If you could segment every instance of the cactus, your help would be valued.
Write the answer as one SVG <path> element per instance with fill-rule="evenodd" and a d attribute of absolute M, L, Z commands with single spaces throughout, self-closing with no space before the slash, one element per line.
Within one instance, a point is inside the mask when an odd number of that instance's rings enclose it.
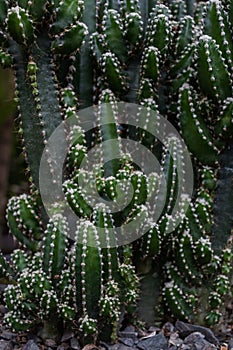
<path fill-rule="evenodd" d="M 14 251 L 11 264 L 7 263 L 2 255 L 1 260 L 1 272 L 12 281 L 7 288 L 5 294 L 5 301 L 9 311 L 6 316 L 6 323 L 16 330 L 25 330 L 46 321 L 56 324 L 59 319 L 67 323 L 75 320 L 79 326 L 79 331 L 81 335 L 96 334 L 98 330 L 99 315 L 103 315 L 116 326 L 122 305 L 134 304 L 137 297 L 138 282 L 134 270 L 126 253 L 120 258 L 116 248 L 106 248 L 101 250 L 98 244 L 98 232 L 95 224 L 85 219 L 77 229 L 79 237 L 69 251 L 68 228 L 62 214 L 55 214 L 48 223 L 46 231 L 40 251 L 33 255 L 19 250 Z M 114 293 L 118 288 L 121 292 L 116 297 Z M 96 240 L 96 248 L 88 245 L 93 244 L 93 240 Z M 112 302 L 116 303 L 116 308 L 112 309 Z M 83 244 L 79 244 L 80 234 Z M 52 335 L 47 332 L 47 336 Z M 17 304 L 14 299 L 17 298 Z"/>
<path fill-rule="evenodd" d="M 116 335 L 120 315 L 130 310 L 137 300 L 139 283 L 132 260 L 139 272 L 142 265 L 149 261 L 152 273 L 156 272 L 160 284 L 158 288 L 162 301 L 160 307 L 174 317 L 193 321 L 198 320 L 211 324 L 218 323 L 222 316 L 222 300 L 230 291 L 232 252 L 231 232 L 224 233 L 224 238 L 212 237 L 215 193 L 220 158 L 229 143 L 232 129 L 232 59 L 233 53 L 232 30 L 232 5 L 225 1 L 210 0 L 204 3 L 173 1 L 124 1 L 65 0 L 59 1 L 1 2 L 0 21 L 0 61 L 3 66 L 14 65 L 17 90 L 16 97 L 20 111 L 25 151 L 31 175 L 31 195 L 10 199 L 7 211 L 8 224 L 11 231 L 24 248 L 22 252 L 16 252 L 10 264 L 1 256 L 1 274 L 14 281 L 6 290 L 5 299 L 9 312 L 6 316 L 6 322 L 16 329 L 26 329 L 37 323 L 58 319 L 67 322 L 75 320 L 82 335 L 97 335 L 102 329 L 101 324 L 110 320 L 112 336 Z M 39 192 L 39 167 L 43 150 L 55 128 L 71 116 L 78 122 L 71 130 L 63 188 L 67 202 L 80 220 L 73 241 L 69 241 L 69 226 L 62 214 L 60 203 L 54 203 L 53 214 L 49 221 L 43 210 Z M 152 131 L 160 126 L 162 116 L 176 126 L 183 138 L 192 157 L 196 187 L 188 210 L 185 196 L 179 197 L 179 170 L 183 171 L 185 153 L 176 138 L 168 137 L 164 146 L 156 139 Z M 132 139 L 148 148 L 161 162 L 161 172 L 148 174 L 134 164 L 134 159 L 124 153 L 122 145 L 125 138 Z M 133 125 L 127 127 L 119 121 L 118 106 L 121 101 L 139 104 L 136 120 L 144 119 L 143 128 Z M 79 110 L 95 104 L 96 129 L 85 133 L 79 122 Z M 79 167 L 93 145 L 101 145 L 101 165 L 86 169 Z M 125 232 L 123 227 L 120 236 L 116 234 L 118 226 L 134 228 L 135 243 L 122 246 Z M 52 158 L 48 151 L 47 158 L 51 178 L 56 186 Z M 216 251 L 214 241 L 222 240 L 222 249 Z M 110 212 L 109 205 L 120 206 L 121 210 Z M 159 218 L 155 214 L 163 203 Z M 90 195 L 97 190 L 98 200 Z M 143 227 L 145 234 L 139 237 Z M 155 204 L 150 208 L 151 198 Z M 180 202 L 177 210 L 176 203 L 179 198 Z M 17 306 L 12 302 L 17 298 Z"/>

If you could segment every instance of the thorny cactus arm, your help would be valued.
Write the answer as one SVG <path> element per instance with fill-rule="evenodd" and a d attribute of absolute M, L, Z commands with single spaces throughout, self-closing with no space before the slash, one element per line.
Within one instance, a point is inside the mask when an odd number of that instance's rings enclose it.
<path fill-rule="evenodd" d="M 101 296 L 102 290 L 102 267 L 100 246 L 97 229 L 91 222 L 83 220 L 77 230 L 77 235 L 76 244 L 74 250 L 74 259 L 73 263 L 75 268 L 76 292 L 77 308 L 79 311 L 81 317 L 81 328 L 86 333 L 96 333 L 98 310 L 98 302 Z M 94 290 L 91 286 L 95 286 Z"/>
<path fill-rule="evenodd" d="M 56 278 L 59 279 L 62 273 L 65 264 L 65 260 L 66 252 L 68 241 L 68 231 L 67 224 L 64 218 L 58 214 L 54 216 L 47 225 L 47 229 L 45 233 L 43 245 L 43 249 L 44 253 L 43 258 L 43 269 L 52 280 L 56 281 Z"/>
<path fill-rule="evenodd" d="M 180 89 L 179 100 L 179 118 L 181 126 L 182 131 L 182 135 L 188 146 L 190 151 L 204 164 L 208 165 L 212 165 L 216 164 L 218 151 L 216 147 L 214 146 L 213 141 L 211 134 L 203 120 L 198 109 L 197 102 L 196 104 L 197 97 L 195 97 L 194 92 L 188 84 L 184 84 Z"/>
<path fill-rule="evenodd" d="M 105 90 L 100 97 L 100 103 L 99 107 L 98 114 L 101 136 L 101 142 L 107 145 L 102 147 L 104 168 L 105 172 L 105 177 L 111 176 L 115 176 L 119 169 L 121 152 L 120 151 L 120 143 L 118 139 L 118 134 L 116 121 L 117 113 L 117 108 L 114 102 L 114 95 L 112 95 L 111 91 L 107 91 Z"/>
<path fill-rule="evenodd" d="M 71 77 L 74 88 L 77 93 L 79 101 L 80 108 L 85 108 L 91 106 L 93 103 L 93 95 L 94 73 L 92 69 L 91 70 L 92 65 L 91 50 L 88 42 L 91 34 L 96 31 L 97 21 L 96 17 L 97 13 L 97 0 L 87 0 L 84 7 L 83 12 L 82 19 L 86 24 L 88 29 L 88 33 L 85 39 L 85 44 L 81 49 L 79 54 L 75 56 L 75 60 L 74 64 L 75 72 Z"/>
<path fill-rule="evenodd" d="M 41 223 L 37 211 L 38 209 L 34 201 L 34 199 L 26 195 L 22 195 L 18 197 L 12 197 L 8 203 L 7 212 L 7 218 L 10 231 L 21 244 L 25 247 L 34 252 L 38 249 L 38 241 L 41 237 L 42 232 Z"/>
<path fill-rule="evenodd" d="M 200 39 L 198 47 L 198 51 L 197 70 L 200 87 L 204 95 L 211 99 L 216 100 L 223 100 L 232 95 L 232 88 L 230 75 L 227 66 L 224 62 L 221 52 L 214 39 L 204 34 Z M 218 66 L 217 70 L 213 69 Z"/>

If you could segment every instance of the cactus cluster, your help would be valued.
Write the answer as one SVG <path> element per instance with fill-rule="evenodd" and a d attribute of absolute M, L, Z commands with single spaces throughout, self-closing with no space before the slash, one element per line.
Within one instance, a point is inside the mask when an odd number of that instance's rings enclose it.
<path fill-rule="evenodd" d="M 6 316 L 6 321 L 8 325 L 17 330 L 23 330 L 40 325 L 46 321 L 56 325 L 58 321 L 74 322 L 78 325 L 80 333 L 85 336 L 91 333 L 96 335 L 99 328 L 103 327 L 104 322 L 99 324 L 101 317 L 106 317 L 114 329 L 117 325 L 117 321 L 123 310 L 127 311 L 127 307 L 135 305 L 138 292 L 138 280 L 130 260 L 131 253 L 126 248 L 121 249 L 105 247 L 101 249 L 99 240 L 97 227 L 90 221 L 84 217 L 77 229 L 77 239 L 71 244 L 69 237 L 69 229 L 66 221 L 61 213 L 55 213 L 50 219 L 44 232 L 41 222 L 37 219 L 39 214 L 31 205 L 32 199 L 30 195 L 23 195 L 19 197 L 13 197 L 8 207 L 7 215 L 10 228 L 22 245 L 21 249 L 14 250 L 10 263 L 1 254 L 1 275 L 5 276 L 9 284 L 5 292 L 5 301 L 9 311 Z M 100 220 L 103 225 L 109 223 L 109 219 L 105 214 L 104 208 L 100 207 L 96 215 L 96 221 Z M 12 215 L 12 204 L 19 209 L 13 221 Z M 40 233 L 40 241 L 33 240 L 32 235 Z"/>
<path fill-rule="evenodd" d="M 5 319 L 14 329 L 25 329 L 43 320 L 60 319 L 76 322 L 83 334 L 96 333 L 100 328 L 100 320 L 110 320 L 114 330 L 122 311 L 137 301 L 138 281 L 132 261 L 137 265 L 150 259 L 160 278 L 161 307 L 173 317 L 192 321 L 198 318 L 210 324 L 218 323 L 222 316 L 223 299 L 230 291 L 232 255 L 232 241 L 230 233 L 222 251 L 215 251 L 212 244 L 213 206 L 219 163 L 219 156 L 227 145 L 233 130 L 232 62 L 233 58 L 233 10 L 231 1 L 210 0 L 205 2 L 184 1 L 94 0 L 0 1 L 0 61 L 3 66 L 14 65 L 17 91 L 16 96 L 20 112 L 26 156 L 31 176 L 31 194 L 10 199 L 7 211 L 9 229 L 26 250 L 15 250 L 10 264 L 1 256 L 1 274 L 6 276 L 10 284 L 5 293 L 5 299 L 9 312 Z M 71 145 L 67 152 L 65 179 L 63 187 L 67 202 L 80 220 L 73 242 L 69 238 L 69 227 L 58 205 L 54 204 L 54 214 L 48 221 L 38 198 L 40 160 L 45 145 L 55 128 L 70 117 L 76 118 L 77 124 L 70 133 Z M 189 208 L 185 211 L 185 199 L 174 215 L 174 210 L 178 194 L 179 178 L 177 163 L 183 164 L 183 148 L 171 137 L 163 146 L 153 135 L 154 115 L 164 117 L 179 130 L 192 156 L 194 169 L 195 189 Z M 121 137 L 135 140 L 149 149 L 161 161 L 161 174 L 155 173 L 146 174 L 134 164 L 133 159 L 121 149 Z M 118 120 L 117 104 L 122 101 L 141 105 L 140 119 L 144 112 L 144 128 L 122 125 Z M 114 228 L 134 223 L 135 218 L 142 226 L 135 226 L 135 237 L 140 237 L 140 230 L 146 221 L 147 232 L 130 246 L 119 247 Z M 93 104 L 97 106 L 95 130 L 85 133 L 79 123 L 79 110 Z M 88 171 L 80 167 L 92 146 L 101 144 L 102 164 Z M 148 210 L 148 203 L 152 197 L 159 207 L 161 195 L 166 192 L 163 209 L 157 219 L 154 215 L 157 209 Z M 107 202 L 121 206 L 123 210 L 110 212 Z M 93 189 L 97 190 L 101 201 L 90 200 Z M 52 179 L 54 170 L 49 152 L 47 156 Z M 132 199 L 127 203 L 130 190 L 129 183 L 133 189 Z M 80 178 L 85 186 L 80 186 Z"/>

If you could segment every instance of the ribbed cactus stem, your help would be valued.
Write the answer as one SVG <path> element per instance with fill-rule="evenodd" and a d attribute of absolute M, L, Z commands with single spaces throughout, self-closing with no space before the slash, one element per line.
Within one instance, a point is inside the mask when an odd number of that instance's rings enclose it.
<path fill-rule="evenodd" d="M 88 30 L 88 34 L 85 40 L 84 46 L 81 49 L 79 55 L 78 55 L 74 64 L 76 71 L 74 84 L 75 90 L 78 93 L 79 99 L 80 108 L 90 107 L 93 103 L 93 88 L 94 78 L 93 71 L 89 68 L 92 66 L 92 62 L 90 53 L 91 51 L 88 43 L 90 36 L 96 29 L 96 25 L 97 21 L 96 17 L 97 13 L 96 5 L 96 0 L 86 0 L 82 14 L 82 20 L 87 24 Z"/>
<path fill-rule="evenodd" d="M 198 53 L 197 69 L 198 73 L 198 77 L 201 89 L 205 95 L 212 99 L 223 100 L 228 97 L 232 96 L 232 91 L 231 80 L 229 72 L 226 64 L 223 58 L 222 53 L 219 46 L 215 40 L 211 37 L 207 35 L 203 35 L 199 40 Z M 213 69 L 216 65 L 217 70 Z"/>
<path fill-rule="evenodd" d="M 223 7 L 223 3 L 216 1 L 207 1 L 206 6 L 205 12 L 204 27 L 204 33 L 211 36 L 214 40 L 215 39 L 221 50 L 223 56 L 227 62 L 229 71 L 232 72 L 232 64 L 233 54 L 232 56 L 233 48 L 233 44 L 231 31 L 226 14 Z"/>
<path fill-rule="evenodd" d="M 8 225 L 11 232 L 17 239 L 21 243 L 26 247 L 31 250 L 35 252 L 37 249 L 38 242 L 35 241 L 41 237 L 41 230 L 39 218 L 36 212 L 36 207 L 32 199 L 28 196 L 24 194 L 18 197 L 12 197 L 8 204 L 7 209 L 7 215 Z"/>
<path fill-rule="evenodd" d="M 179 109 L 178 111 L 180 119 L 182 130 L 182 135 L 188 146 L 190 151 L 202 162 L 207 165 L 213 165 L 217 161 L 217 157 L 218 151 L 214 144 L 210 133 L 205 124 L 202 120 L 198 108 L 190 90 L 190 85 L 185 84 L 180 88 L 179 101 Z M 197 143 L 197 139 L 199 140 Z"/>
<path fill-rule="evenodd" d="M 80 321 L 84 332 L 87 333 L 95 331 L 92 327 L 92 320 L 96 319 L 98 312 L 98 300 L 100 299 L 102 292 L 102 256 L 99 245 L 98 231 L 94 225 L 89 221 L 83 220 L 78 227 L 77 232 L 76 243 L 74 249 L 74 258 L 73 263 L 75 267 L 76 298 L 76 302 L 78 313 L 82 312 Z M 92 289 L 92 285 L 95 285 L 95 290 Z"/>
<path fill-rule="evenodd" d="M 104 167 L 106 177 L 111 176 L 115 176 L 119 168 L 120 158 L 121 154 L 119 144 L 117 126 L 116 122 L 117 114 L 117 108 L 115 103 L 113 94 L 109 90 L 105 90 L 102 94 L 100 98 L 100 102 L 98 112 L 98 117 L 100 126 L 101 140 L 103 144 L 102 150 Z"/>
<path fill-rule="evenodd" d="M 43 257 L 43 267 L 45 271 L 51 278 L 55 280 L 59 280 L 64 266 L 65 260 L 65 256 L 67 248 L 68 240 L 68 225 L 64 218 L 63 218 L 61 214 L 55 214 L 50 220 L 47 226 L 46 233 L 43 244 L 43 248 L 44 252 Z"/>

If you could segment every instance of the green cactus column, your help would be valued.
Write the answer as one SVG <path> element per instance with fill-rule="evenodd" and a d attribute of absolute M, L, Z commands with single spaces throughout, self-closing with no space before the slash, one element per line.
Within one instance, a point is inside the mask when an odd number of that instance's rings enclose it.
<path fill-rule="evenodd" d="M 44 146 L 55 128 L 61 123 L 63 114 L 60 100 L 60 91 L 61 85 L 58 86 L 55 74 L 57 69 L 59 69 L 63 62 L 72 52 L 77 51 L 82 44 L 84 38 L 87 33 L 87 27 L 77 19 L 81 18 L 82 8 L 74 1 L 70 7 L 66 2 L 60 3 L 59 8 L 55 10 L 54 3 L 49 6 L 45 3 L 38 4 L 34 3 L 24 3 L 8 8 L 5 20 L 3 23 L 4 30 L 8 30 L 9 34 L 3 42 L 3 45 L 9 46 L 9 51 L 13 57 L 13 61 L 16 73 L 17 92 L 22 123 L 23 134 L 28 161 L 33 182 L 38 186 L 39 166 Z"/>

